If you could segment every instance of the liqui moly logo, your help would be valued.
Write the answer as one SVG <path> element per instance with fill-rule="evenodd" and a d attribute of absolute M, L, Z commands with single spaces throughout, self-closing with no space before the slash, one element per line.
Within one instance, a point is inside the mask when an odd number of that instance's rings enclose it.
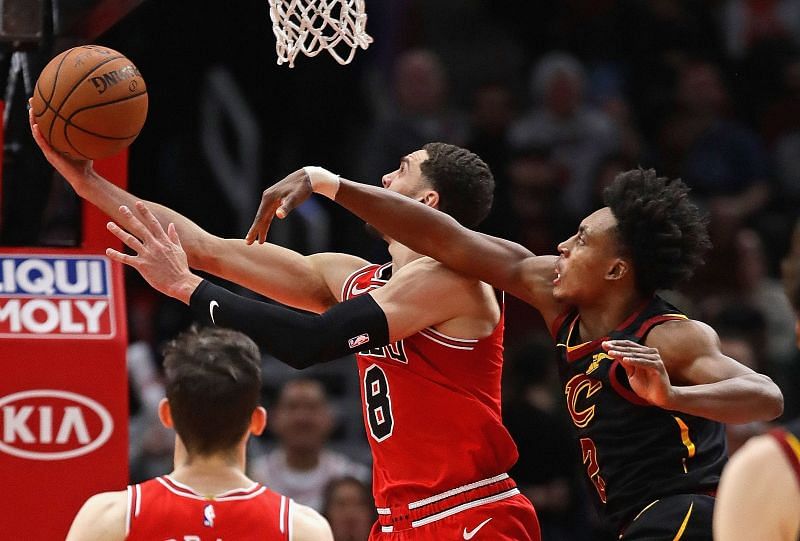
<path fill-rule="evenodd" d="M 0 337 L 53 338 L 109 338 L 115 334 L 115 326 L 109 260 L 100 256 L 57 256 L 35 255 L 24 256 L 0 254 Z"/>
<path fill-rule="evenodd" d="M 97 401 L 80 394 L 61 390 L 38 389 L 19 392 L 0 397 L 0 451 L 16 457 L 34 460 L 62 460 L 78 457 L 93 452 L 108 441 L 114 429 L 113 418 L 107 409 Z"/>

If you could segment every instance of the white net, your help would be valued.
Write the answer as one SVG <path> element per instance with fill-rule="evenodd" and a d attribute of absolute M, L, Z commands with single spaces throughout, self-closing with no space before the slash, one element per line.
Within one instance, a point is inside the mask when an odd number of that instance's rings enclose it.
<path fill-rule="evenodd" d="M 273 29 L 276 39 L 276 49 L 279 65 L 287 62 L 293 68 L 296 55 L 301 52 L 311 58 L 326 49 L 341 65 L 351 62 L 358 48 L 366 49 L 373 40 L 365 31 L 367 19 L 365 11 L 364 0 L 268 0 Z"/>

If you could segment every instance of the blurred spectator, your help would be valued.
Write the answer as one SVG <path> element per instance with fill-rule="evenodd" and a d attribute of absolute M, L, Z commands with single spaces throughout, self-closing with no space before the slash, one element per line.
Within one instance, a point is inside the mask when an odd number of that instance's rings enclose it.
<path fill-rule="evenodd" d="M 507 169 L 511 154 L 508 138 L 508 130 L 516 115 L 516 107 L 515 98 L 511 90 L 506 84 L 499 82 L 492 82 L 479 86 L 473 94 L 471 116 L 471 136 L 467 144 L 467 148 L 481 157 L 490 167 L 495 179 L 495 191 L 492 209 L 488 217 L 481 225 L 481 230 L 500 237 L 508 238 L 513 236 L 513 219 L 510 215 L 509 183 Z"/>
<path fill-rule="evenodd" d="M 335 541 L 367 541 L 372 526 L 377 518 L 369 486 L 354 477 L 343 477 L 332 480 L 326 485 L 322 513 L 329 520 Z"/>
<path fill-rule="evenodd" d="M 796 47 L 800 45 L 800 4 L 794 0 L 728 0 L 724 5 L 722 12 L 724 35 L 726 48 L 729 55 L 734 58 L 741 58 L 754 48 L 766 42 L 785 41 Z"/>
<path fill-rule="evenodd" d="M 716 322 L 714 326 L 737 326 L 736 332 L 746 332 L 751 334 L 760 327 L 758 341 L 755 345 L 762 371 L 771 372 L 790 362 L 795 355 L 794 314 L 779 281 L 770 275 L 765 250 L 760 237 L 752 229 L 740 229 L 735 236 L 732 250 L 722 261 L 714 260 L 709 263 L 718 269 L 716 273 L 720 275 L 727 274 L 728 279 L 714 288 L 706 287 L 706 293 L 699 302 L 708 319 Z M 752 313 L 757 314 L 758 322 L 753 317 L 748 321 L 745 316 Z"/>
<path fill-rule="evenodd" d="M 610 117 L 603 112 L 586 104 L 584 97 L 586 79 L 583 66 L 575 57 L 563 52 L 553 52 L 543 57 L 533 70 L 530 85 L 536 106 L 512 127 L 510 134 L 511 143 L 518 148 L 532 147 L 551 148 L 553 159 L 565 168 L 569 175 L 562 191 L 563 208 L 573 216 L 585 215 L 591 203 L 592 180 L 591 176 L 602 156 L 617 149 L 619 142 L 619 134 Z"/>
<path fill-rule="evenodd" d="M 175 433 L 163 425 L 157 415 L 158 405 L 161 399 L 165 397 L 166 392 L 151 349 L 147 342 L 137 341 L 129 345 L 127 351 L 127 363 L 129 382 L 132 391 L 138 398 L 140 405 L 137 413 L 131 416 L 129 426 L 129 447 L 130 479 L 131 483 L 141 482 L 149 478 L 169 473 L 173 468 L 173 461 Z"/>
<path fill-rule="evenodd" d="M 519 151 L 508 167 L 510 182 L 510 197 L 512 214 L 515 226 L 514 237 L 523 245 L 536 254 L 549 253 L 566 235 L 560 196 L 568 173 L 563 166 L 553 159 L 548 149 L 529 148 Z"/>
<path fill-rule="evenodd" d="M 698 63 L 686 67 L 681 71 L 676 97 L 676 111 L 661 131 L 662 174 L 681 177 L 693 190 L 693 195 L 701 199 L 710 211 L 712 240 L 718 252 L 729 247 L 736 230 L 755 214 L 764 208 L 769 199 L 770 189 L 767 180 L 767 166 L 761 144 L 757 136 L 744 126 L 725 117 L 730 98 L 717 68 L 710 64 Z"/>
<path fill-rule="evenodd" d="M 272 489 L 316 510 L 321 511 L 325 486 L 334 478 L 350 475 L 364 481 L 370 479 L 370 472 L 367 467 L 325 447 L 334 427 L 334 419 L 325 390 L 319 381 L 308 379 L 296 379 L 286 383 L 279 394 L 276 404 L 271 409 L 270 427 L 278 440 L 278 446 L 267 454 L 256 457 L 252 462 L 251 471 L 253 478 L 267 485 Z"/>
<path fill-rule="evenodd" d="M 781 94 L 764 113 L 761 119 L 762 132 L 770 145 L 773 154 L 777 184 L 780 191 L 780 201 L 783 208 L 794 210 L 800 198 L 800 58 L 796 57 L 782 68 L 782 76 L 783 87 Z"/>
<path fill-rule="evenodd" d="M 425 143 L 439 141 L 460 145 L 466 143 L 468 132 L 468 124 L 465 116 L 449 106 L 448 99 L 448 80 L 442 63 L 434 52 L 422 49 L 413 49 L 401 54 L 394 67 L 392 92 L 394 101 L 387 112 L 383 114 L 365 140 L 366 147 L 362 154 L 361 181 L 378 184 L 382 175 L 398 166 L 398 158 L 422 147 Z"/>
<path fill-rule="evenodd" d="M 542 538 L 550 541 L 596 539 L 589 532 L 586 503 L 578 477 L 578 463 L 568 419 L 559 401 L 563 400 L 555 375 L 555 352 L 545 335 L 538 338 L 533 337 L 508 358 L 505 374 L 503 417 L 506 426 L 517 444 L 520 456 L 518 462 L 510 472 L 521 491 L 534 505 L 540 522 Z"/>

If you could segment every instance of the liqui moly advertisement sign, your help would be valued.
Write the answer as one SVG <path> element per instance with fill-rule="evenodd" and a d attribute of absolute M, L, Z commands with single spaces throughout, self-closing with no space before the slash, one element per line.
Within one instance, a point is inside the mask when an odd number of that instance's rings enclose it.
<path fill-rule="evenodd" d="M 0 254 L 0 337 L 106 339 L 113 337 L 116 332 L 109 260 L 102 256 L 39 255 Z"/>

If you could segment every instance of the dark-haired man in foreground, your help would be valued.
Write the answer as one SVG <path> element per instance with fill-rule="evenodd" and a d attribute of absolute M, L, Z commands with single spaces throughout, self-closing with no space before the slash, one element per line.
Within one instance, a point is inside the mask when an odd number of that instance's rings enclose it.
<path fill-rule="evenodd" d="M 782 412 L 783 395 L 769 378 L 756 373 L 720 352 L 718 335 L 704 323 L 690 320 L 655 294 L 659 289 L 669 289 L 692 276 L 709 244 L 705 225 L 681 181 L 658 178 L 653 170 L 635 170 L 620 174 L 605 193 L 606 206 L 583 219 L 575 235 L 558 245 L 559 256 L 537 256 L 516 243 L 471 231 L 445 215 L 377 188 L 344 180 L 324 169 L 302 169 L 266 190 L 247 241 L 264 241 L 272 216 L 282 217 L 308 197 L 312 190 L 326 195 L 389 236 L 467 276 L 478 278 L 525 300 L 540 311 L 559 349 L 559 370 L 569 412 L 577 432 L 588 482 L 601 515 L 623 540 L 710 539 L 713 497 L 726 456 L 723 424 L 775 419 Z"/>
<path fill-rule="evenodd" d="M 245 476 L 246 445 L 250 434 L 260 435 L 266 424 L 266 410 L 258 405 L 261 387 L 260 354 L 256 345 L 243 334 L 223 328 L 186 331 L 165 348 L 166 396 L 159 405 L 159 416 L 164 425 L 176 430 L 174 470 L 169 474 L 129 487 L 126 491 L 101 493 L 90 498 L 75 517 L 66 541 L 182 539 L 221 539 L 284 541 L 334 541 L 328 522 L 312 509 L 298 504 Z"/>

